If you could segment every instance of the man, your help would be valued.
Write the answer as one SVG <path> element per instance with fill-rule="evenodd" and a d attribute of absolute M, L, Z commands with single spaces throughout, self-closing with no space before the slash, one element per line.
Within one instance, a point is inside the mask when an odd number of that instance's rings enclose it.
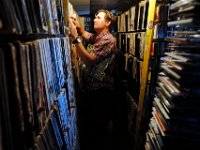
<path fill-rule="evenodd" d="M 113 102 L 111 101 L 115 99 L 114 86 L 114 80 L 112 72 L 114 65 L 114 56 L 116 52 L 116 46 L 115 39 L 109 31 L 114 22 L 114 18 L 113 14 L 106 10 L 101 9 L 95 14 L 94 23 L 94 29 L 96 32 L 95 34 L 87 32 L 80 25 L 75 18 L 71 17 L 70 20 L 70 29 L 71 37 L 76 48 L 77 52 L 86 65 L 84 72 L 86 73 L 84 93 L 79 93 L 79 97 L 77 106 L 78 112 L 78 122 L 80 133 L 80 145 L 81 149 L 91 149 L 95 150 L 100 149 L 111 149 L 111 141 L 110 134 L 113 125 L 112 118 L 112 108 Z M 79 35 L 83 37 L 88 43 L 93 45 L 92 51 L 90 52 L 85 48 L 79 37 Z"/>

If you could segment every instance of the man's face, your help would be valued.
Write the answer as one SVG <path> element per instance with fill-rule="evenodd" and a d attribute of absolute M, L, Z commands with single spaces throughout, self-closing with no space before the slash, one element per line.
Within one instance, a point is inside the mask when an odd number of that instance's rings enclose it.
<path fill-rule="evenodd" d="M 100 30 L 108 26 L 108 21 L 105 20 L 105 13 L 104 12 L 100 12 L 95 16 L 94 23 L 94 28 L 95 30 L 99 30 L 100 28 Z"/>

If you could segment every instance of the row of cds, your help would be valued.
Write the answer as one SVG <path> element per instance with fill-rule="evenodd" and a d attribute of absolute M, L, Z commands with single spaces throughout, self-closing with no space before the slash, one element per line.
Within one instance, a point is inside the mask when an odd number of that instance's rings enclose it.
<path fill-rule="evenodd" d="M 195 149 L 198 147 L 200 140 L 200 72 L 199 68 L 200 66 L 200 28 L 199 15 L 200 2 L 197 0 L 179 0 L 170 5 L 168 27 L 168 35 L 165 39 L 167 46 L 164 53 L 164 57 L 161 58 L 160 71 L 158 77 L 156 90 L 157 94 L 153 101 L 152 116 L 151 120 L 149 124 L 150 129 L 146 134 L 147 140 L 145 146 L 146 149 L 164 150 L 179 149 Z"/>
<path fill-rule="evenodd" d="M 68 17 L 63 15 L 65 14 L 69 15 L 72 6 L 71 5 L 71 4 L 67 2 L 69 1 L 63 2 L 63 0 L 33 0 L 35 1 L 29 0 L 1 0 L 0 21 L 0 33 L 18 33 L 16 34 L 26 33 L 30 34 L 31 33 L 42 33 L 57 34 L 61 34 L 65 33 L 65 26 L 64 19 Z"/>
<path fill-rule="evenodd" d="M 141 78 L 141 72 L 143 63 L 144 51 L 144 46 L 145 32 L 138 32 L 136 33 L 119 33 L 118 36 L 118 47 L 122 53 L 123 55 L 123 63 L 121 67 L 123 67 L 123 69 L 130 78 L 130 85 L 134 90 L 130 93 L 134 93 L 134 98 L 138 99 L 139 93 L 139 89 Z"/>
<path fill-rule="evenodd" d="M 71 112 L 70 116 L 66 116 L 69 117 L 63 120 L 62 116 L 67 114 L 61 111 L 62 108 L 59 107 L 55 104 L 51 110 L 47 119 L 44 127 L 37 137 L 35 138 L 34 149 L 37 150 L 50 150 L 54 149 L 55 150 L 62 150 L 60 149 L 70 150 L 74 149 L 78 150 L 79 148 L 77 141 L 78 143 L 78 132 L 76 127 L 75 110 L 75 109 Z M 65 101 L 66 101 L 66 93 L 65 89 L 62 89 L 62 91 L 58 97 L 58 103 L 60 103 L 60 104 Z M 64 108 L 65 106 L 66 105 L 62 106 Z"/>
<path fill-rule="evenodd" d="M 70 117 L 77 117 L 71 114 L 75 108 L 75 102 L 74 81 L 72 71 L 69 39 L 66 37 L 61 38 L 50 38 L 42 39 L 26 42 L 22 42 L 4 43 L 0 44 L 0 71 L 1 75 L 0 77 L 2 82 L 0 87 L 1 111 L 2 121 L 1 125 L 2 129 L 6 128 L 7 129 L 2 131 L 1 136 L 4 140 L 3 144 L 3 148 L 7 149 L 11 148 L 27 149 L 31 147 L 33 143 L 34 137 L 40 133 L 46 124 L 46 120 L 53 105 L 57 101 L 65 105 L 65 111 L 62 110 L 60 116 L 65 116 L 69 120 Z M 66 125 L 67 124 L 73 124 L 70 132 L 74 132 L 74 123 L 65 123 L 65 127 L 70 125 Z M 66 93 L 59 99 L 59 97 L 61 92 Z M 63 87 L 65 87 L 65 92 L 63 91 Z M 70 119 L 75 121 L 75 118 Z M 64 122 L 62 118 L 62 124 Z"/>
<path fill-rule="evenodd" d="M 123 32 L 134 31 L 146 29 L 147 20 L 148 8 L 148 2 L 147 0 L 143 0 L 136 4 L 136 5 L 131 7 L 127 12 L 125 12 L 118 16 L 118 32 Z"/>
<path fill-rule="evenodd" d="M 144 41 L 146 33 L 144 32 L 138 32 L 136 33 L 119 33 L 118 36 L 118 48 L 124 53 L 126 53 L 136 57 L 139 59 L 143 59 L 144 55 L 144 47 L 145 43 L 144 45 L 145 39 Z"/>

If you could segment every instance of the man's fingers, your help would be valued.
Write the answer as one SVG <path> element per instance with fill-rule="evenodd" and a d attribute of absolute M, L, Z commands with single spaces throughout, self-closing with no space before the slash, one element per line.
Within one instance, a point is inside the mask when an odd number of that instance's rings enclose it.
<path fill-rule="evenodd" d="M 71 16 L 70 19 L 71 22 L 76 26 L 77 26 L 77 19 L 76 18 Z"/>
<path fill-rule="evenodd" d="M 75 21 L 76 21 L 76 18 L 72 16 L 70 16 L 70 20 L 71 19 Z"/>

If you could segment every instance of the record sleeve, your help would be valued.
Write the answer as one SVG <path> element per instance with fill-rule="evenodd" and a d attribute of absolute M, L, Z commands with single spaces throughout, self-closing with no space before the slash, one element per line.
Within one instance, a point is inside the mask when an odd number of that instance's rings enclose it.
<path fill-rule="evenodd" d="M 5 59 L 7 59 L 4 54 L 5 49 L 0 45 L 0 82 L 1 80 L 0 89 L 0 99 L 1 119 L 1 126 L 5 126 L 6 128 L 6 130 L 1 130 L 1 138 L 5 138 L 4 139 L 9 142 L 4 143 L 4 147 L 9 149 L 13 149 L 14 147 L 14 145 L 11 138 L 13 133 L 12 134 L 11 121 L 10 114 L 11 116 L 10 110 L 11 112 L 9 105 L 10 105 L 9 98 L 9 93 L 14 94 L 10 92 L 7 86 L 8 85 L 7 82 L 8 73 L 6 71 L 6 63 Z M 6 50 L 8 50 L 7 48 Z"/>
<path fill-rule="evenodd" d="M 170 118 L 167 112 L 163 106 L 160 101 L 161 100 L 155 97 L 154 99 L 155 103 L 155 105 L 157 105 L 160 111 L 164 117 L 166 119 L 170 119 Z"/>
<path fill-rule="evenodd" d="M 167 25 L 170 26 L 182 26 L 187 27 L 185 26 L 195 27 L 199 27 L 200 21 L 200 19 L 198 18 L 184 18 L 180 20 L 173 20 L 168 22 Z"/>
<path fill-rule="evenodd" d="M 184 85 L 185 87 L 189 87 L 189 85 L 189 84 L 193 84 L 191 85 L 190 86 L 193 87 L 199 87 L 199 82 L 200 82 L 199 78 L 200 74 L 198 71 L 198 69 L 196 72 L 188 71 L 181 71 L 183 70 L 179 71 L 175 70 L 171 67 L 168 67 L 163 65 L 162 67 L 161 65 L 161 70 L 162 68 L 164 72 L 173 80 L 174 80 L 180 84 L 178 85 Z"/>
<path fill-rule="evenodd" d="M 193 17 L 191 18 L 197 18 L 200 14 L 199 10 L 200 8 L 200 3 L 198 4 L 191 4 L 191 6 L 186 6 L 188 7 L 181 8 L 177 11 L 172 12 L 174 11 L 172 11 L 169 16 L 170 18 L 174 20 L 175 19 L 181 19 Z"/>
<path fill-rule="evenodd" d="M 172 81 L 169 77 L 165 76 L 167 77 L 160 77 L 159 75 L 158 80 L 162 82 L 163 84 L 171 94 L 175 95 L 179 95 L 181 93 L 181 89 L 180 88 L 176 82 L 175 83 L 173 79 Z"/>
<path fill-rule="evenodd" d="M 154 136 L 150 130 L 147 134 L 149 138 L 149 142 L 151 143 L 151 149 L 154 150 L 159 150 L 157 144 L 156 146 L 156 141 Z"/>
<path fill-rule="evenodd" d="M 200 62 L 200 54 L 195 54 L 184 52 L 179 52 L 173 51 L 175 52 L 165 52 L 164 54 L 171 57 L 172 58 L 176 59 L 178 61 L 179 60 L 181 62 Z"/>
<path fill-rule="evenodd" d="M 197 68 L 200 64 L 199 62 L 184 62 L 179 60 L 173 59 L 167 58 L 169 59 L 164 59 L 163 62 L 169 65 L 175 69 L 179 71 L 183 71 L 181 70 L 187 71 L 191 71 L 195 70 L 195 72 L 199 72 L 200 71 L 196 70 L 196 66 Z"/>
<path fill-rule="evenodd" d="M 197 0 L 179 0 L 177 1 L 170 6 L 171 11 L 172 10 L 176 10 L 181 8 L 188 7 L 194 5 L 200 5 L 199 1 Z"/>
<path fill-rule="evenodd" d="M 26 53 L 26 51 L 29 51 L 28 46 L 21 43 L 17 43 L 16 46 L 17 47 L 19 48 L 19 66 L 20 64 L 19 71 L 19 78 L 21 82 L 20 81 L 20 86 L 21 92 L 22 102 L 24 106 L 24 112 L 26 115 L 24 116 L 24 120 L 28 122 L 29 124 L 33 124 L 33 115 L 32 117 L 33 112 L 32 97 L 30 91 L 31 88 L 29 82 L 30 81 L 28 73 L 30 70 L 27 69 L 31 67 L 26 65 L 28 65 L 27 60 L 28 59 Z M 28 129 L 27 131 L 29 131 Z"/>
<path fill-rule="evenodd" d="M 170 51 L 168 50 L 172 51 L 177 50 L 175 51 L 186 52 L 197 54 L 200 54 L 200 45 L 186 45 L 182 43 L 182 45 L 168 45 L 166 48 L 167 51 Z"/>
<path fill-rule="evenodd" d="M 166 109 L 166 110 L 169 114 L 169 108 L 173 108 L 174 107 L 174 103 L 171 101 L 172 97 L 171 95 L 166 95 L 166 93 L 168 93 L 166 89 L 165 90 L 163 86 L 163 89 L 159 87 L 156 88 L 156 89 L 158 93 L 157 92 L 157 97 L 161 100 Z"/>
<path fill-rule="evenodd" d="M 32 29 L 30 17 L 28 12 L 27 5 L 26 3 L 28 3 L 24 0 L 19 0 L 18 3 L 19 9 L 20 7 L 21 14 L 23 18 L 24 28 L 25 26 L 25 32 L 28 33 L 33 33 L 33 29 Z"/>
<path fill-rule="evenodd" d="M 156 108 L 154 107 L 152 107 L 153 111 L 152 112 L 154 118 L 159 128 L 159 132 L 160 131 L 162 136 L 165 136 L 166 134 L 167 128 L 165 123 L 164 122 L 163 118 L 161 118 L 161 117 L 156 110 Z"/>
<path fill-rule="evenodd" d="M 15 8 L 16 2 L 13 4 L 11 0 L 2 0 L 1 3 L 0 15 L 1 21 L 1 26 L 2 30 L 0 30 L 0 32 L 5 33 L 21 33 L 22 29 L 20 25 L 20 20 L 18 20 L 18 16 L 16 16 L 20 13 L 17 11 L 16 13 Z"/>

